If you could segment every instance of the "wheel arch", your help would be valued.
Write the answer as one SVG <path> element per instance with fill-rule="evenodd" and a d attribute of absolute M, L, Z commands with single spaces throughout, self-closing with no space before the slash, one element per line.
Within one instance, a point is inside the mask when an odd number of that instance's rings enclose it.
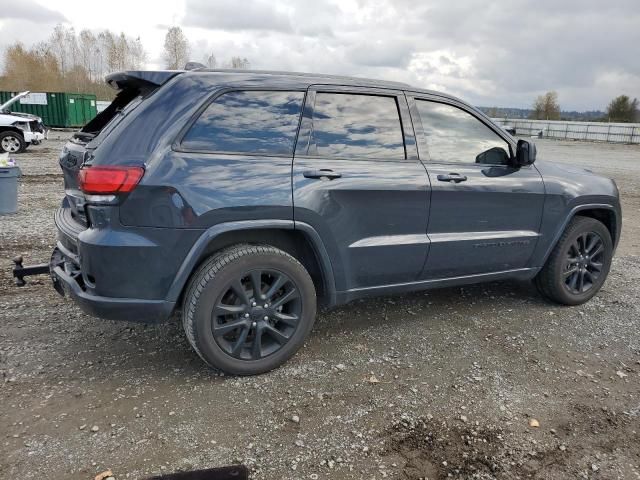
<path fill-rule="evenodd" d="M 619 208 L 617 208 L 613 205 L 609 204 L 584 204 L 573 207 L 556 233 L 554 238 L 547 249 L 543 259 L 542 265 L 544 265 L 558 242 L 562 234 L 572 219 L 577 216 L 589 217 L 602 222 L 606 227 L 610 233 L 615 250 L 619 240 L 621 228 L 621 221 Z"/>
<path fill-rule="evenodd" d="M 585 208 L 576 212 L 574 216 L 582 216 L 592 218 L 599 221 L 605 225 L 610 233 L 613 245 L 617 245 L 619 239 L 618 222 L 619 221 L 614 210 L 613 209 L 597 208 Z"/>
<path fill-rule="evenodd" d="M 9 131 L 16 133 L 24 140 L 24 135 L 23 131 L 16 127 L 4 125 L 0 127 L 0 134 Z"/>
<path fill-rule="evenodd" d="M 322 304 L 329 306 L 334 305 L 336 296 L 333 274 L 329 258 L 317 234 L 311 227 L 294 228 L 294 221 L 280 220 L 266 221 L 253 221 L 231 222 L 217 225 L 206 230 L 196 242 L 188 254 L 178 272 L 169 290 L 167 300 L 174 301 L 179 304 L 182 300 L 189 279 L 202 263 L 214 253 L 230 246 L 240 244 L 266 244 L 281 249 L 296 258 L 308 271 L 316 287 L 318 297 Z"/>

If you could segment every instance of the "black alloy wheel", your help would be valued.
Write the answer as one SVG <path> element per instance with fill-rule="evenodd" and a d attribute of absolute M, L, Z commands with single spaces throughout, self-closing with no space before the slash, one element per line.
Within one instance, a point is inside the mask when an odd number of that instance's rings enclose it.
<path fill-rule="evenodd" d="M 535 283 L 540 293 L 552 301 L 566 305 L 577 305 L 585 303 L 599 291 L 607 277 L 611 265 L 614 247 L 610 231 L 601 221 L 590 217 L 576 216 L 571 220 L 555 245 L 543 267 L 535 278 Z"/>
<path fill-rule="evenodd" d="M 212 312 L 212 330 L 214 338 L 223 351 L 236 358 L 246 360 L 258 360 L 274 353 L 284 346 L 291 338 L 299 323 L 302 308 L 299 290 L 294 281 L 284 273 L 280 271 L 256 269 L 242 274 L 225 287 Z"/>
<path fill-rule="evenodd" d="M 603 257 L 605 249 L 602 238 L 596 232 L 586 232 L 575 239 L 568 249 L 566 256 L 566 265 L 563 274 L 565 287 L 573 294 L 581 294 L 587 291 L 595 285 L 596 285 L 604 264 Z"/>
<path fill-rule="evenodd" d="M 312 329 L 316 317 L 317 302 L 315 285 L 306 268 L 290 254 L 273 246 L 239 244 L 214 254 L 206 260 L 192 276 L 183 300 L 183 324 L 187 339 L 198 355 L 210 366 L 234 375 L 252 375 L 267 372 L 283 364 L 301 348 Z"/>

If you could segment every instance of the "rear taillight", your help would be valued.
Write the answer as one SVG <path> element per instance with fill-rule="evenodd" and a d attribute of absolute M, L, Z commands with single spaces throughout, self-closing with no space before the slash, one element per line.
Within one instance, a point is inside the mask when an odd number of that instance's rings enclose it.
<path fill-rule="evenodd" d="M 119 167 L 93 167 L 83 168 L 79 170 L 79 184 L 80 188 L 84 193 L 101 195 L 125 193 L 130 192 L 134 189 L 141 179 L 144 173 L 144 169 L 140 167 L 123 166 Z"/>

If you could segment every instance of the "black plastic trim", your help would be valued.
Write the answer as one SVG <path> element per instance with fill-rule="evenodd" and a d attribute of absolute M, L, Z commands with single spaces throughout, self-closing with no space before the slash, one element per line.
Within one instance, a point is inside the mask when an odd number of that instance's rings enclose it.
<path fill-rule="evenodd" d="M 70 296 L 82 311 L 90 315 L 106 319 L 128 321 L 139 323 L 161 323 L 166 321 L 171 315 L 175 307 L 175 302 L 170 302 L 163 300 L 150 300 L 126 298 L 116 298 L 97 296 L 82 290 L 79 284 L 59 266 L 54 266 L 51 273 L 60 284 L 64 292 Z"/>

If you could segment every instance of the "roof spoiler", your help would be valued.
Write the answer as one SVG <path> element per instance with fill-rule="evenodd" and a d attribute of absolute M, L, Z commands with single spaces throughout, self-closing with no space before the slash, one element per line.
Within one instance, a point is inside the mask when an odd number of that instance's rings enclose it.
<path fill-rule="evenodd" d="M 108 75 L 105 79 L 106 83 L 112 88 L 118 91 L 133 87 L 138 89 L 149 88 L 157 88 L 175 76 L 185 71 L 179 70 L 162 70 L 160 71 L 130 71 L 118 72 Z"/>

